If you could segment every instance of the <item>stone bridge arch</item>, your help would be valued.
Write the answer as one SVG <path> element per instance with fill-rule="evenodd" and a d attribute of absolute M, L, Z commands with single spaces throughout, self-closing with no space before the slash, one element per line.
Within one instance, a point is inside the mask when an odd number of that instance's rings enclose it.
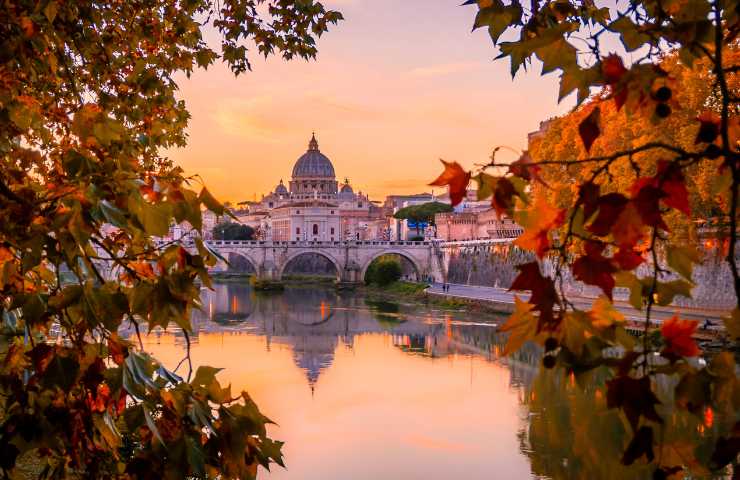
<path fill-rule="evenodd" d="M 259 276 L 261 264 L 250 255 L 243 250 L 239 249 L 220 249 L 218 252 L 225 260 L 230 261 L 233 256 L 239 257 L 245 260 L 252 268 L 255 274 Z M 228 264 L 222 260 L 218 260 L 215 269 L 218 271 L 226 272 L 229 268 Z"/>
<path fill-rule="evenodd" d="M 304 255 L 318 255 L 327 259 L 334 265 L 336 274 L 337 281 L 341 281 L 343 268 L 340 261 L 331 254 L 323 249 L 303 249 L 290 253 L 279 266 L 277 278 L 278 280 L 282 279 L 285 273 L 285 270 L 292 261 Z"/>
<path fill-rule="evenodd" d="M 425 262 L 421 261 L 408 251 L 397 249 L 388 249 L 375 252 L 368 256 L 368 260 L 365 261 L 360 272 L 360 281 L 364 281 L 367 270 L 373 261 L 384 255 L 396 255 L 409 261 L 415 270 L 417 281 L 421 281 L 425 270 L 423 266 Z"/>

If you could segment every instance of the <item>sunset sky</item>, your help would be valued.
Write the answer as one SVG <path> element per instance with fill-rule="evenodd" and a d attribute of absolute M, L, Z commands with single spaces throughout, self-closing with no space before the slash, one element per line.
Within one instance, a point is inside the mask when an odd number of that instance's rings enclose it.
<path fill-rule="evenodd" d="M 557 104 L 557 75 L 539 76 L 539 67 L 511 81 L 508 60 L 492 61 L 497 54 L 484 28 L 471 33 L 476 6 L 461 7 L 459 0 L 334 0 L 324 2 L 327 7 L 341 10 L 346 19 L 321 38 L 316 62 L 252 59 L 253 72 L 235 78 L 221 63 L 180 82 L 181 94 L 191 113 L 189 147 L 169 152 L 169 156 L 191 173 L 199 173 L 219 199 L 233 201 L 250 200 L 272 190 L 282 177 L 287 183 L 295 160 L 306 150 L 311 132 L 315 131 L 322 152 L 332 160 L 339 179 L 349 178 L 355 189 L 370 193 L 371 198 L 380 200 L 388 194 L 428 191 L 427 185 L 441 170 L 438 159 L 456 160 L 468 167 L 486 161 L 493 147 L 501 144 L 517 148 L 526 146 L 526 133 L 537 129 L 539 121 L 568 110 L 573 104 L 572 99 Z"/>

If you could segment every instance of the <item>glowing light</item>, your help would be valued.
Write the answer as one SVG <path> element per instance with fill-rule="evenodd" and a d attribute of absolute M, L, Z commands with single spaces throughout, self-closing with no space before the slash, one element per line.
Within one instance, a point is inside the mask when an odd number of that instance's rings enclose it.
<path fill-rule="evenodd" d="M 711 407 L 707 407 L 704 412 L 704 424 L 707 428 L 711 428 L 713 424 L 714 416 L 713 411 Z"/>
<path fill-rule="evenodd" d="M 231 313 L 237 313 L 238 311 L 238 300 L 236 296 L 233 296 L 231 299 Z"/>

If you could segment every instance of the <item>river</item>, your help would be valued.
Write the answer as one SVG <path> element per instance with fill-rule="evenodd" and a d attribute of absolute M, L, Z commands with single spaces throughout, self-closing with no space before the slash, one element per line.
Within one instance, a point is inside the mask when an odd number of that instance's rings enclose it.
<path fill-rule="evenodd" d="M 511 360 L 499 357 L 506 339 L 495 328 L 504 318 L 373 299 L 359 293 L 309 286 L 290 288 L 279 294 L 257 294 L 244 284 L 217 284 L 213 291 L 203 290 L 204 309 L 193 316 L 192 358 L 195 365 L 205 364 L 225 368 L 218 377 L 235 391 L 247 390 L 267 416 L 279 424 L 268 429 L 272 438 L 284 441 L 285 470 L 275 465 L 271 472 L 261 472 L 261 478 L 307 480 L 420 479 L 639 478 L 649 476 L 645 470 L 623 468 L 618 464 L 622 445 L 628 436 L 615 411 L 604 410 L 602 381 L 585 390 L 575 386 L 572 376 L 538 377 L 540 350 L 529 344 Z M 168 365 L 176 365 L 183 355 L 184 338 L 174 330 L 146 335 L 144 347 Z M 705 434 L 701 420 L 686 426 L 688 435 Z M 608 441 L 602 434 L 607 427 Z"/>

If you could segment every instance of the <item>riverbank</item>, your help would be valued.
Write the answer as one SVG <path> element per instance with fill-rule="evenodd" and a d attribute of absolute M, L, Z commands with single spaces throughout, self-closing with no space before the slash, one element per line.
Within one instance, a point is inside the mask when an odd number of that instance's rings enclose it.
<path fill-rule="evenodd" d="M 481 301 L 449 295 L 441 296 L 431 295 L 427 292 L 432 288 L 429 284 L 403 281 L 397 281 L 386 286 L 368 285 L 360 286 L 359 290 L 368 295 L 386 300 L 413 302 L 444 309 L 469 311 L 475 313 L 480 313 L 496 315 L 512 313 L 507 305 Z"/>

